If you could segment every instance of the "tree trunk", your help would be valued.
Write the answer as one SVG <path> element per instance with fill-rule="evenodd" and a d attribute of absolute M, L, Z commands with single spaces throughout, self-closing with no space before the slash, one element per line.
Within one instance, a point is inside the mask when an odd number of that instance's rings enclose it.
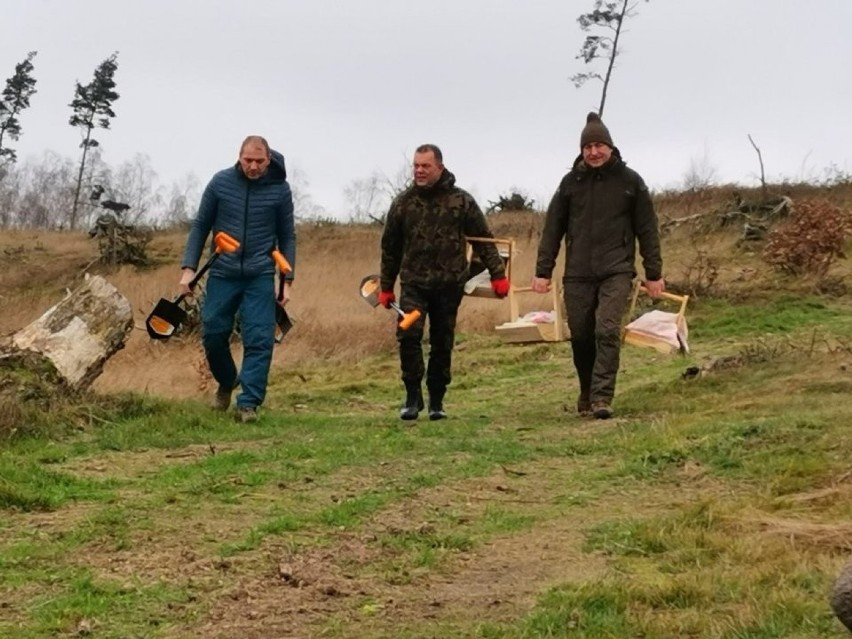
<path fill-rule="evenodd" d="M 608 88 L 615 61 L 618 54 L 618 43 L 624 19 L 628 9 L 628 0 L 624 0 L 620 14 L 617 20 L 617 25 L 613 42 L 612 49 L 602 89 L 601 99 L 599 107 L 598 114 L 601 118 L 603 117 Z"/>
<path fill-rule="evenodd" d="M 87 276 L 83 284 L 33 322 L 0 344 L 0 365 L 27 369 L 41 376 L 48 372 L 50 377 L 57 377 L 64 386 L 73 391 L 85 391 L 100 374 L 107 360 L 123 347 L 128 334 L 133 327 L 132 308 L 127 299 L 112 285 L 101 276 Z"/>
<path fill-rule="evenodd" d="M 91 137 L 92 128 L 90 125 L 87 129 L 86 136 L 82 144 L 83 150 L 80 167 L 78 173 L 71 215 L 70 226 L 71 231 L 76 229 L 79 202 L 79 198 L 81 190 L 83 176 L 87 154 Z"/>

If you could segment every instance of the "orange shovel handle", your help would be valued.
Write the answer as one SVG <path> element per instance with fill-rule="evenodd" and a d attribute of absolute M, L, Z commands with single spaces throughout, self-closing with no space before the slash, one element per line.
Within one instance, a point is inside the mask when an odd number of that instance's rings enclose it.
<path fill-rule="evenodd" d="M 404 313 L 397 305 L 396 309 L 400 314 L 402 316 L 402 320 L 399 322 L 399 326 L 402 330 L 406 330 L 412 326 L 421 316 L 420 310 L 416 309 L 413 310 L 408 313 Z"/>
<path fill-rule="evenodd" d="M 284 275 L 291 272 L 292 268 L 288 261 L 281 252 L 276 249 L 272 251 L 272 255 L 275 262 L 281 274 Z"/>
<path fill-rule="evenodd" d="M 218 231 L 214 237 L 215 253 L 220 253 L 224 252 L 231 253 L 239 249 L 240 245 L 240 242 L 223 231 Z"/>

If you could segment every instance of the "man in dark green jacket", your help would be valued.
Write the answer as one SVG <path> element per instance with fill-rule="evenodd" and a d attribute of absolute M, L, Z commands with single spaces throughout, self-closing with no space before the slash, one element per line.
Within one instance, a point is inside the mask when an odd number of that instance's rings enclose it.
<path fill-rule="evenodd" d="M 589 113 L 580 140 L 581 153 L 570 172 L 564 176 L 549 206 L 539 247 L 532 289 L 542 294 L 550 289 L 552 273 L 563 237 L 566 250 L 566 264 L 564 276 L 564 296 L 570 332 L 573 358 L 580 386 L 577 409 L 580 414 L 606 419 L 613 415 L 612 404 L 620 358 L 621 325 L 636 274 L 635 253 L 637 239 L 643 263 L 645 285 L 652 297 L 657 297 L 665 290 L 657 219 L 648 189 L 639 174 L 626 166 L 606 127 L 596 113 Z"/>
<path fill-rule="evenodd" d="M 425 373 L 429 397 L 429 418 L 435 420 L 446 418 L 443 403 L 446 390 L 451 381 L 451 362 L 457 313 L 463 294 L 464 284 L 468 278 L 467 245 L 466 237 L 493 237 L 482 211 L 469 193 L 455 186 L 455 176 L 444 167 L 440 149 L 430 143 L 416 148 L 413 164 L 413 184 L 394 199 L 387 215 L 382 240 L 380 303 L 388 308 L 395 299 L 394 286 L 398 276 L 401 284 L 400 306 L 406 312 L 419 308 L 422 317 L 410 328 L 397 330 L 402 376 L 407 395 L 399 417 L 412 421 L 424 407 L 421 385 Z M 490 272 L 492 289 L 498 297 L 505 297 L 510 290 L 503 263 L 493 243 L 474 243 L 474 250 Z M 428 314 L 430 327 L 430 349 L 428 367 L 424 369 L 422 346 L 425 319 Z"/>

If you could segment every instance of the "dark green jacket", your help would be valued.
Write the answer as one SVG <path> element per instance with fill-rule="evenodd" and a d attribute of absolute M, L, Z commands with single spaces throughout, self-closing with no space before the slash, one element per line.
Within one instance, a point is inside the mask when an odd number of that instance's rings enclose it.
<path fill-rule="evenodd" d="M 437 182 L 431 187 L 410 186 L 393 201 L 388 212 L 382 237 L 381 290 L 392 290 L 398 275 L 401 283 L 427 287 L 462 283 L 468 279 L 468 265 L 466 257 L 466 237 L 493 237 L 484 215 L 472 196 L 456 186 L 454 174 L 445 169 Z M 492 279 L 505 277 L 504 265 L 495 246 L 489 243 L 475 243 L 475 250 L 489 271 Z"/>
<path fill-rule="evenodd" d="M 639 174 L 626 166 L 617 149 L 613 149 L 612 157 L 605 165 L 597 169 L 588 167 L 580 156 L 575 162 L 574 167 L 562 180 L 549 206 L 539 246 L 535 273 L 537 277 L 551 278 L 562 239 L 564 238 L 566 250 L 565 280 L 596 281 L 616 274 L 629 273 L 635 275 L 635 254 L 637 238 L 646 279 L 652 281 L 662 278 L 662 262 L 657 219 L 648 189 Z"/>

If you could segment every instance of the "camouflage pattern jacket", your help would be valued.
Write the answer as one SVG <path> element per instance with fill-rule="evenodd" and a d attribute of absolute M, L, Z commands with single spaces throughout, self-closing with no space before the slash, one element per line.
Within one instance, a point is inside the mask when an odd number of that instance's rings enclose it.
<path fill-rule="evenodd" d="M 538 252 L 535 274 L 539 277 L 550 279 L 563 237 L 566 250 L 565 280 L 597 281 L 616 274 L 636 274 L 635 265 L 636 243 L 638 239 L 646 280 L 659 280 L 662 275 L 662 262 L 657 219 L 648 189 L 639 174 L 626 166 L 617 149 L 613 149 L 612 158 L 601 168 L 590 168 L 578 157 L 572 170 L 564 176 L 548 208 Z"/>
<path fill-rule="evenodd" d="M 391 291 L 398 275 L 402 284 L 431 287 L 462 283 L 468 279 L 468 265 L 466 257 L 467 237 L 493 237 L 484 215 L 472 196 L 455 185 L 455 176 L 445 168 L 438 181 L 430 187 L 420 187 L 413 185 L 398 195 L 391 205 L 386 220 L 381 242 L 381 289 Z M 483 264 L 488 268 L 492 279 L 505 277 L 504 265 L 495 246 L 489 243 L 475 243 L 474 247 Z"/>

